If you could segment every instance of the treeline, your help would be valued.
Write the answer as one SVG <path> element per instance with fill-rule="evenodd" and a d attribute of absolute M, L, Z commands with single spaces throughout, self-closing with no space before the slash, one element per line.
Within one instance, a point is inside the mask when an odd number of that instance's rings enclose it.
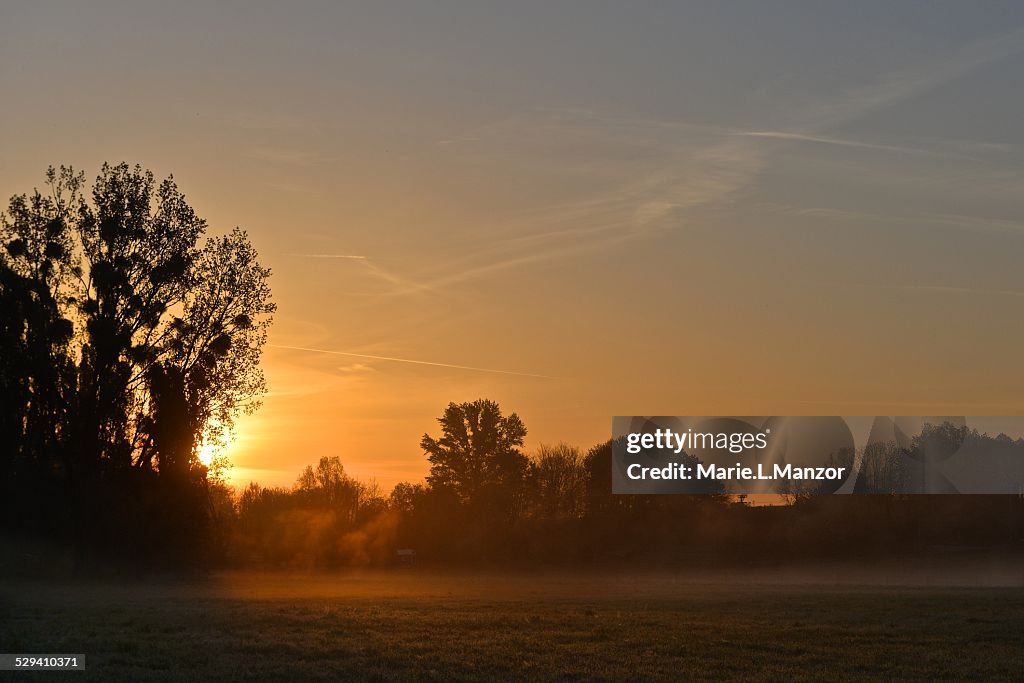
<path fill-rule="evenodd" d="M 431 467 L 426 481 L 399 484 L 388 494 L 347 476 L 338 458 L 326 458 L 306 469 L 292 488 L 229 489 L 220 478 L 225 463 L 202 464 L 199 448 L 220 442 L 238 414 L 256 408 L 265 386 L 258 362 L 274 310 L 265 269 L 244 231 L 211 237 L 171 177 L 159 182 L 144 168 L 105 164 L 91 185 L 69 168 L 49 169 L 44 190 L 12 197 L 0 220 L 0 535 L 46 539 L 74 549 L 79 567 L 92 557 L 115 558 L 117 566 L 162 566 L 214 562 L 259 566 L 333 566 L 392 562 L 398 549 L 414 550 L 419 563 L 663 562 L 726 561 L 913 549 L 938 544 L 1017 544 L 1021 535 L 1022 504 L 1018 496 L 901 496 L 917 479 L 900 448 L 868 453 L 863 486 L 884 496 L 796 496 L 794 505 L 759 509 L 736 503 L 714 487 L 697 496 L 616 496 L 611 493 L 611 443 L 584 451 L 564 444 L 523 453 L 526 425 L 488 399 L 449 405 L 438 421 L 439 433 L 423 435 L 420 445 Z M 947 429 L 934 434 L 939 450 L 948 442 L 985 436 Z M 13 554 L 0 547 L 0 567 Z"/>
<path fill-rule="evenodd" d="M 225 497 L 219 513 L 224 536 L 224 560 L 234 565 L 265 567 L 323 567 L 395 563 L 399 548 L 415 551 L 415 562 L 431 564 L 480 563 L 504 566 L 559 564 L 607 566 L 726 564 L 929 551 L 939 546 L 1017 547 L 1024 533 L 1024 502 L 1018 496 L 971 496 L 889 495 L 855 496 L 793 495 L 782 505 L 754 507 L 710 489 L 705 495 L 615 495 L 611 493 L 612 445 L 610 441 L 584 451 L 570 445 L 542 446 L 529 456 L 520 451 L 526 428 L 515 414 L 503 416 L 497 403 L 484 400 L 450 405 L 440 419 L 441 435 L 424 435 L 421 445 L 432 467 L 425 482 L 397 484 L 387 497 L 374 485 L 365 485 L 347 476 L 338 458 L 326 458 L 305 470 L 291 489 L 265 488 L 253 483 L 233 497 Z"/>

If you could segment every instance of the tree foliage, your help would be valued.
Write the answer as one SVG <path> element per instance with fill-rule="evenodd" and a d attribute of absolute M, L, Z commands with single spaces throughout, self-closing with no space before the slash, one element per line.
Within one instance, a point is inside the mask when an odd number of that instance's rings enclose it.
<path fill-rule="evenodd" d="M 546 519 L 577 519 L 585 513 L 585 493 L 588 481 L 588 474 L 585 457 L 580 448 L 564 443 L 553 446 L 541 444 L 530 462 L 530 480 L 535 500 L 535 513 Z"/>
<path fill-rule="evenodd" d="M 523 484 L 529 462 L 519 449 L 528 430 L 515 412 L 504 417 L 498 404 L 485 398 L 476 401 L 458 404 L 450 403 L 438 421 L 443 433 L 438 440 L 425 433 L 420 443 L 431 465 L 428 481 L 432 488 L 450 490 L 461 501 L 470 505 L 480 504 L 486 496 L 515 495 Z"/>
<path fill-rule="evenodd" d="M 124 164 L 104 165 L 89 189 L 83 174 L 66 167 L 47 170 L 45 190 L 12 197 L 0 221 L 0 410 L 1 466 L 12 489 L 28 481 L 58 483 L 71 501 L 107 486 L 140 486 L 132 473 L 183 483 L 205 481 L 208 472 L 196 456 L 199 441 L 220 439 L 240 412 L 255 408 L 265 385 L 258 362 L 274 310 L 268 283 L 270 270 L 261 266 L 244 230 L 236 229 L 224 236 L 205 237 L 207 225 L 192 209 L 171 176 L 158 183 L 150 171 Z"/>

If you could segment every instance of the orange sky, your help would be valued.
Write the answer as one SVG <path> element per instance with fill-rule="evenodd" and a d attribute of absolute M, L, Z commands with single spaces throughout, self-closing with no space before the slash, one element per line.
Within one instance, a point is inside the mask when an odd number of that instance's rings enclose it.
<path fill-rule="evenodd" d="M 609 437 L 614 414 L 996 414 L 1021 412 L 1024 273 L 1022 101 L 1022 18 L 947 6 L 947 19 L 892 16 L 884 2 L 809 14 L 752 3 L 739 13 L 715 7 L 623 9 L 563 6 L 488 13 L 472 7 L 346 8 L 313 5 L 301 12 L 255 3 L 220 8 L 32 5 L 0 9 L 0 86 L 6 94 L 0 129 L 0 191 L 8 195 L 40 185 L 47 164 L 67 163 L 94 175 L 103 160 L 140 162 L 161 176 L 170 172 L 214 233 L 245 226 L 268 266 L 279 311 L 264 357 L 270 392 L 258 414 L 241 419 L 231 451 L 234 481 L 290 484 L 305 464 L 336 454 L 352 475 L 388 486 L 427 472 L 419 441 L 448 402 L 490 398 L 525 419 L 529 447 L 563 440 L 586 448 Z"/>

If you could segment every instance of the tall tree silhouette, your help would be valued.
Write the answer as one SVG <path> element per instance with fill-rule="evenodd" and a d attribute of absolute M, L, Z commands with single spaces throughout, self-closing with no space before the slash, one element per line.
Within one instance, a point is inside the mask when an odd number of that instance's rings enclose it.
<path fill-rule="evenodd" d="M 0 433 L 5 475 L 14 476 L 46 467 L 68 435 L 66 420 L 73 398 L 70 391 L 73 369 L 67 352 L 74 325 L 66 317 L 67 291 L 63 285 L 69 271 L 72 242 L 65 223 L 61 220 L 62 206 L 52 199 L 35 193 L 12 198 L 7 211 L 0 220 L 0 238 L 4 247 L 0 254 L 0 388 Z M 48 182 L 58 183 L 57 175 L 50 173 Z"/>
<path fill-rule="evenodd" d="M 497 403 L 484 398 L 475 401 L 458 404 L 450 403 L 438 421 L 443 432 L 440 440 L 424 434 L 420 444 L 432 465 L 428 481 L 432 489 L 451 490 L 463 503 L 473 506 L 479 505 L 485 498 L 497 503 L 512 503 L 522 492 L 529 461 L 519 450 L 527 433 L 525 426 L 516 413 L 504 417 Z"/>
<path fill-rule="evenodd" d="M 238 413 L 255 407 L 265 384 L 258 363 L 274 309 L 267 280 L 271 271 L 261 266 L 245 233 L 237 228 L 226 236 L 203 239 L 206 227 L 170 177 L 158 183 L 150 171 L 122 164 L 104 164 L 87 197 L 84 175 L 64 167 L 46 172 L 46 193 L 14 196 L 0 219 L 0 308 L 0 381 L 4 469 L 16 479 L 23 476 L 56 477 L 79 483 L 107 479 L 115 472 L 147 472 L 169 479 L 202 481 L 207 473 L 196 457 L 197 440 L 221 436 Z"/>

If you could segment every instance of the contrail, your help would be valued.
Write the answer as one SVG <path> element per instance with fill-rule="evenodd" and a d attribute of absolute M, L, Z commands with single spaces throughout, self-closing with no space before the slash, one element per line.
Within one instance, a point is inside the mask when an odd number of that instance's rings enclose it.
<path fill-rule="evenodd" d="M 897 145 L 879 144 L 827 136 L 806 134 L 791 132 L 764 130 L 766 131 L 737 131 L 735 135 L 747 137 L 776 139 L 800 142 L 805 142 L 894 152 L 940 156 L 942 154 L 925 149 Z"/>
<path fill-rule="evenodd" d="M 343 259 L 362 260 L 366 260 L 367 256 L 359 255 L 335 254 L 320 254 L 298 253 L 290 253 L 286 255 L 308 258 L 331 259 Z"/>
<path fill-rule="evenodd" d="M 294 346 L 271 344 L 270 347 L 284 349 L 361 358 L 374 360 L 405 363 L 455 369 L 499 374 L 548 379 L 557 379 L 552 376 L 495 369 L 427 361 L 356 353 Z"/>
<path fill-rule="evenodd" d="M 369 274 L 380 279 L 397 288 L 397 293 L 407 293 L 424 292 L 429 290 L 429 286 L 418 283 L 390 272 L 378 266 L 368 257 L 364 255 L 357 255 L 326 253 L 288 253 L 285 255 L 303 258 L 320 259 L 352 260 L 357 261 L 364 267 Z"/>
<path fill-rule="evenodd" d="M 999 289 L 961 287 L 953 286 L 929 285 L 906 285 L 898 288 L 903 290 L 945 293 L 954 293 L 1009 296 L 1020 297 L 1024 296 L 1024 291 Z"/>

